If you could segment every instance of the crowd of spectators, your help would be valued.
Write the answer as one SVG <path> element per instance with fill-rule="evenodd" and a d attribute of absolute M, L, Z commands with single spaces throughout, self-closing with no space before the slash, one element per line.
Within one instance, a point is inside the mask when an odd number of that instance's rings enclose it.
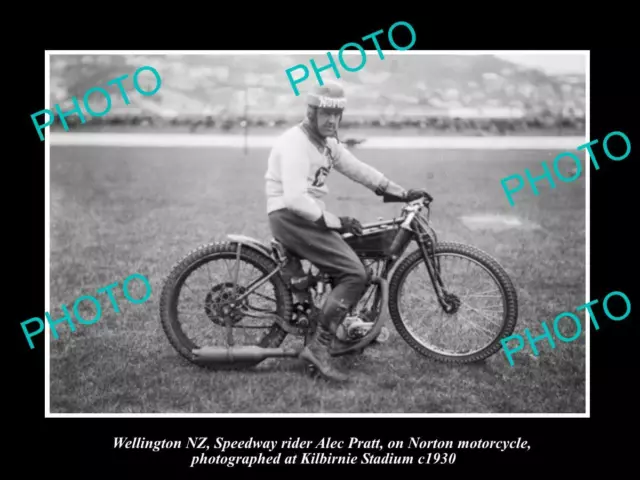
<path fill-rule="evenodd" d="M 542 131 L 552 134 L 565 134 L 569 135 L 584 131 L 585 125 L 584 119 L 579 117 L 548 116 L 531 116 L 516 119 L 502 118 L 488 118 L 472 119 L 430 116 L 432 117 L 405 117 L 387 118 L 381 117 L 361 118 L 345 116 L 342 125 L 343 129 L 368 129 L 400 130 L 408 128 L 429 131 L 454 134 L 485 135 L 510 135 Z M 171 117 L 165 117 L 156 114 L 133 110 L 107 114 L 103 117 L 88 118 L 85 124 L 100 129 L 118 128 L 135 129 L 142 127 L 146 130 L 154 130 L 165 131 L 172 128 L 194 132 L 221 133 L 231 133 L 235 131 L 268 129 L 272 128 L 280 129 L 294 124 L 301 119 L 295 117 L 275 114 L 267 116 L 251 115 L 245 116 L 215 115 L 179 115 Z M 81 122 L 76 114 L 65 118 L 71 130 L 75 131 Z M 62 130 L 60 122 L 56 121 L 52 127 L 56 130 Z"/>

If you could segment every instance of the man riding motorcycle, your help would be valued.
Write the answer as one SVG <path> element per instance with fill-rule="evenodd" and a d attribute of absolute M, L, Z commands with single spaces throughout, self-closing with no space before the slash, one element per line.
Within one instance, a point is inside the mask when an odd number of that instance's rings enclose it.
<path fill-rule="evenodd" d="M 351 308 L 357 304 L 365 290 L 368 275 L 362 262 L 340 235 L 345 233 L 362 234 L 362 226 L 357 219 L 346 216 L 339 217 L 327 211 L 322 198 L 329 192 L 325 183 L 328 176 L 334 169 L 380 196 L 395 196 L 407 202 L 430 195 L 423 189 L 406 190 L 369 165 L 357 159 L 338 139 L 338 130 L 346 104 L 344 89 L 338 82 L 324 81 L 324 85 L 316 85 L 307 97 L 306 115 L 303 121 L 284 132 L 276 141 L 270 153 L 266 175 L 267 212 L 272 235 L 289 250 L 333 277 L 335 285 L 323 306 L 315 336 L 300 354 L 301 358 L 313 364 L 327 378 L 343 381 L 349 378 L 333 366 L 329 349 L 338 328 Z"/>

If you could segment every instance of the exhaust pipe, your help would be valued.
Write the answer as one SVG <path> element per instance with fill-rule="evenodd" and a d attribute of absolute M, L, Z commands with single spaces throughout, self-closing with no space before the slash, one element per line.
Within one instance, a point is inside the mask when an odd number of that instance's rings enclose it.
<path fill-rule="evenodd" d="M 256 346 L 237 346 L 229 347 L 207 346 L 199 349 L 195 349 L 191 352 L 197 357 L 195 361 L 207 363 L 220 363 L 231 364 L 236 362 L 253 361 L 261 361 L 268 358 L 279 357 L 297 357 L 301 350 L 288 348 L 264 348 Z"/>

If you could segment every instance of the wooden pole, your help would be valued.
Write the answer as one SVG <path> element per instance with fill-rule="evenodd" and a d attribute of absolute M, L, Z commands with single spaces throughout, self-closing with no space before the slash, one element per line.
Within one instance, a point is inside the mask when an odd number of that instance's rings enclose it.
<path fill-rule="evenodd" d="M 248 86 L 245 86 L 245 98 L 244 119 L 245 123 L 244 130 L 244 151 L 245 157 L 248 153 L 248 112 L 249 108 L 248 101 Z"/>

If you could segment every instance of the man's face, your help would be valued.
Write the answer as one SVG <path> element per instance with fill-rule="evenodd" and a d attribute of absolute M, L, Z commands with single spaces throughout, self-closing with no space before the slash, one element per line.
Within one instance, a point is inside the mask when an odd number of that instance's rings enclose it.
<path fill-rule="evenodd" d="M 322 136 L 333 136 L 336 134 L 339 124 L 339 120 L 342 112 L 338 109 L 322 108 L 317 108 L 317 124 L 319 132 Z"/>

